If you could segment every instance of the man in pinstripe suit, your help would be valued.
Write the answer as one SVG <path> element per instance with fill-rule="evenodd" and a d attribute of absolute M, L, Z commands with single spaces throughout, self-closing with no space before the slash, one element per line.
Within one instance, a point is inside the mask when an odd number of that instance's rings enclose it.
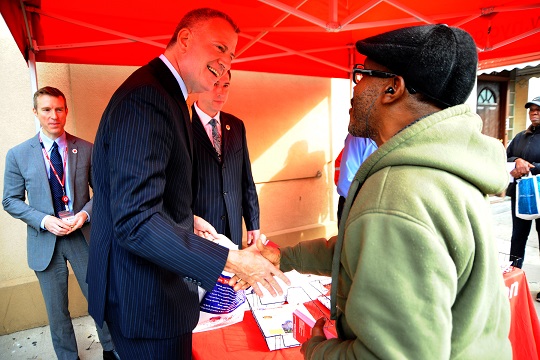
<path fill-rule="evenodd" d="M 198 9 L 190 12 L 181 20 L 163 54 L 133 73 L 116 91 L 104 112 L 96 136 L 93 153 L 94 213 L 87 281 L 89 285 L 89 311 L 99 325 L 106 319 L 118 352 L 123 359 L 191 359 L 191 333 L 199 318 L 198 285 L 210 292 L 223 270 L 234 273 L 252 285 L 255 291 L 262 295 L 258 284 L 262 284 L 273 294 L 282 290 L 273 276 L 278 276 L 288 283 L 287 278 L 252 247 L 245 250 L 229 250 L 194 234 L 194 229 L 217 237 L 215 230 L 199 217 L 194 221 L 192 210 L 192 133 L 186 98 L 189 93 L 208 91 L 221 76 L 230 68 L 238 38 L 238 28 L 226 14 L 212 9 Z"/>
<path fill-rule="evenodd" d="M 247 244 L 250 244 L 259 237 L 259 207 L 257 194 L 251 170 L 251 165 L 247 146 L 246 133 L 244 123 L 235 116 L 221 111 L 228 97 L 231 75 L 229 70 L 225 75 L 214 84 L 212 90 L 199 94 L 197 102 L 193 104 L 192 111 L 193 117 L 192 122 L 194 139 L 193 202 L 193 212 L 206 220 L 215 227 L 217 232 L 225 235 L 241 248 L 242 244 L 242 216 L 246 224 L 247 232 Z M 214 141 L 213 131 L 218 136 L 218 140 Z"/>

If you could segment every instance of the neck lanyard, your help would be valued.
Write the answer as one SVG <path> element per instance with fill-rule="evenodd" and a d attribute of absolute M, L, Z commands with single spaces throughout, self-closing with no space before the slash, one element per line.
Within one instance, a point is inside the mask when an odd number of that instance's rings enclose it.
<path fill-rule="evenodd" d="M 57 180 L 60 184 L 62 188 L 63 194 L 62 201 L 67 205 L 69 199 L 66 195 L 65 189 L 66 167 L 67 157 L 68 147 L 66 146 L 64 150 L 63 163 L 63 176 L 61 180 L 58 175 L 56 170 L 53 165 L 43 143 L 40 135 L 38 135 L 39 139 L 42 149 L 44 155 L 49 163 L 51 169 L 52 169 L 55 176 Z"/>

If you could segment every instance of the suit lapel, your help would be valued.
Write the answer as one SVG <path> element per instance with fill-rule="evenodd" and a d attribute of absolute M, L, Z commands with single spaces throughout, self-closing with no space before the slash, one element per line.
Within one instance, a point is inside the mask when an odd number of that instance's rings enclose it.
<path fill-rule="evenodd" d="M 203 125 L 193 105 L 192 109 L 192 113 L 193 119 L 192 118 L 193 135 L 196 141 L 201 144 L 205 151 L 209 153 L 216 162 L 219 162 L 219 159 L 210 139 L 209 138 Z M 222 147 L 224 146 L 222 143 Z"/>
<path fill-rule="evenodd" d="M 76 141 L 76 138 L 71 136 L 70 134 L 66 133 L 66 141 L 68 148 L 67 154 L 68 160 L 68 178 L 66 178 L 67 185 L 69 183 L 69 192 L 73 198 L 75 193 L 74 190 L 76 178 L 76 172 L 78 156 L 77 157 L 78 149 Z M 73 205 L 74 199 L 70 199 Z"/>
<path fill-rule="evenodd" d="M 230 140 L 230 135 L 232 127 L 230 120 L 226 113 L 222 112 L 220 114 L 221 125 L 222 143 L 222 159 L 224 160 L 229 149 L 230 145 L 229 146 Z"/>
<path fill-rule="evenodd" d="M 191 122 L 188 108 L 181 89 L 176 79 L 167 66 L 161 59 L 155 57 L 149 64 L 157 78 L 164 88 L 176 101 L 182 112 L 184 125 L 190 145 L 190 157 L 192 160 L 193 146 L 193 140 Z"/>
<path fill-rule="evenodd" d="M 42 149 L 39 138 L 37 133 L 30 145 L 31 147 L 32 161 L 35 165 L 39 172 L 40 176 L 43 178 L 39 181 L 42 185 L 42 188 L 45 195 L 49 195 L 47 196 L 52 200 L 52 196 L 49 184 L 49 178 L 48 176 Z"/>

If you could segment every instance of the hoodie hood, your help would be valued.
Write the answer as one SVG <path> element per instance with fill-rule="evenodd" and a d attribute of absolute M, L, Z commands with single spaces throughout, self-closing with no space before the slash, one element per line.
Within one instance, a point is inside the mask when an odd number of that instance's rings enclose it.
<path fill-rule="evenodd" d="M 469 105 L 458 105 L 435 113 L 407 127 L 385 143 L 363 163 L 357 175 L 358 180 L 362 183 L 370 176 L 381 169 L 392 166 L 400 166 L 404 165 L 426 167 L 437 169 L 453 174 L 476 186 L 483 194 L 497 194 L 502 192 L 509 183 L 509 175 L 506 169 L 506 153 L 504 147 L 499 140 L 485 135 L 481 133 L 482 121 L 478 115 L 471 112 Z"/>

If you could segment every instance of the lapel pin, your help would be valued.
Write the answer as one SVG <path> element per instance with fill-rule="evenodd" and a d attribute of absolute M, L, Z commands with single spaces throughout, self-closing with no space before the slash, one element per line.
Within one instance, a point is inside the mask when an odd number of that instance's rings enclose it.
<path fill-rule="evenodd" d="M 226 128 L 226 130 L 230 130 L 230 127 L 227 123 Z"/>
<path fill-rule="evenodd" d="M 77 154 L 78 150 L 77 152 L 77 149 L 72 149 L 72 153 L 75 154 Z"/>

